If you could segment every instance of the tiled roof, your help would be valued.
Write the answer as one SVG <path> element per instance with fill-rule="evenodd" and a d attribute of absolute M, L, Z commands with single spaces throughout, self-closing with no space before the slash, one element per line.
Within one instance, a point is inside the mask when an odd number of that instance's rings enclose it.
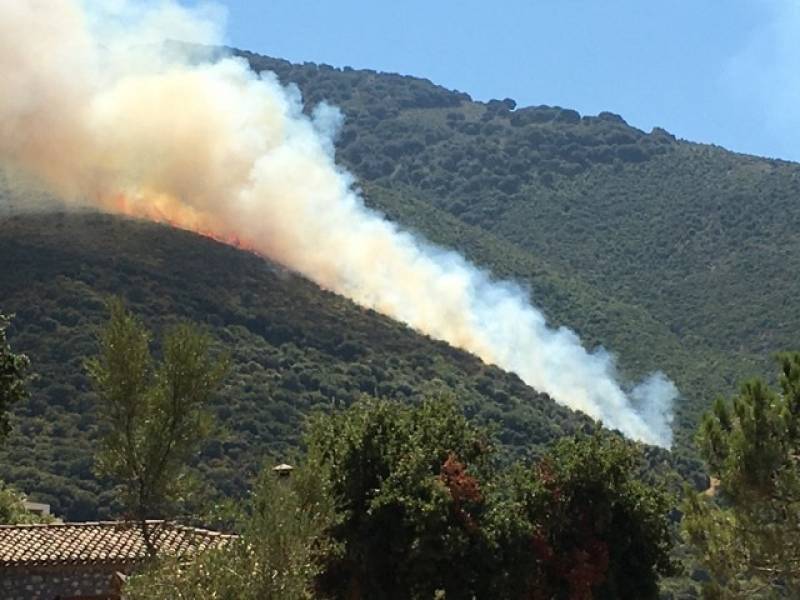
<path fill-rule="evenodd" d="M 111 521 L 103 522 L 61 523 L 6 526 L 0 526 L 0 568 L 92 564 L 115 564 L 136 562 L 147 557 L 147 549 L 140 526 L 131 523 Z M 159 554 L 178 556 L 185 556 L 223 544 L 233 536 L 161 521 L 148 521 L 153 542 Z"/>

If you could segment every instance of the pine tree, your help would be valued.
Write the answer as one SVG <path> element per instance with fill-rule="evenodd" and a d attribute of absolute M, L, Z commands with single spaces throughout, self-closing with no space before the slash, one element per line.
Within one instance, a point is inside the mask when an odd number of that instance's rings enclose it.
<path fill-rule="evenodd" d="M 779 387 L 775 390 L 759 379 L 746 382 L 732 402 L 717 400 L 712 411 L 704 417 L 698 436 L 698 443 L 712 475 L 712 487 L 704 493 L 686 492 L 684 528 L 687 537 L 700 551 L 702 559 L 715 579 L 705 592 L 710 598 L 750 598 L 785 592 L 795 598 L 800 592 L 800 472 L 797 467 L 800 456 L 800 352 L 781 354 Z"/>

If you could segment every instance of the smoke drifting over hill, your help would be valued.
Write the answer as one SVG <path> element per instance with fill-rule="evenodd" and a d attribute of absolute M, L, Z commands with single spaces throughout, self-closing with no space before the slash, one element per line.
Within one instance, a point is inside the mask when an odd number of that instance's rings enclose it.
<path fill-rule="evenodd" d="M 320 104 L 310 117 L 303 114 L 299 91 L 283 87 L 271 73 L 254 74 L 242 60 L 228 57 L 199 61 L 181 56 L 174 45 L 161 45 L 165 38 L 214 45 L 222 41 L 214 10 L 190 11 L 173 4 L 140 6 L 116 0 L 91 9 L 75 0 L 0 0 L 0 71 L 3 75 L 3 93 L 0 97 L 0 161 L 42 179 L 68 202 L 88 202 L 104 210 L 159 220 L 240 243 L 307 276 L 320 285 L 518 374 L 524 381 L 563 404 L 581 410 L 633 438 L 668 447 L 671 442 L 671 404 L 678 391 L 664 375 L 656 374 L 627 394 L 616 380 L 613 360 L 603 349 L 587 353 L 573 331 L 548 327 L 541 312 L 529 304 L 526 294 L 514 284 L 495 281 L 455 253 L 431 247 L 365 207 L 354 185 L 354 178 L 335 164 L 333 141 L 342 116 L 335 108 Z"/>

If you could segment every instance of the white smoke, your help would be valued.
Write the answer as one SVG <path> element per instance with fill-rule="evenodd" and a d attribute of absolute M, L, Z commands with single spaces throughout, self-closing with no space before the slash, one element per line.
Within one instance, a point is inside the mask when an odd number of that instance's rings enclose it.
<path fill-rule="evenodd" d="M 188 42 L 219 44 L 221 28 L 208 19 L 213 9 L 195 13 L 170 2 L 144 5 L 117 0 L 90 7 L 75 0 L 0 0 L 0 161 L 31 172 L 47 182 L 68 201 L 89 201 L 106 210 L 145 216 L 239 240 L 323 286 L 512 372 L 564 405 L 582 411 L 633 438 L 664 446 L 671 445 L 670 410 L 678 390 L 659 374 L 632 392 L 638 411 L 616 380 L 613 359 L 604 351 L 586 352 L 574 331 L 548 327 L 543 316 L 516 285 L 495 281 L 455 253 L 432 248 L 365 207 L 353 186 L 354 178 L 334 162 L 333 138 L 342 116 L 324 104 L 305 117 L 298 89 L 281 87 L 273 73 L 254 74 L 243 60 L 228 57 L 201 64 L 191 63 L 172 52 L 154 52 L 154 41 L 181 36 Z"/>

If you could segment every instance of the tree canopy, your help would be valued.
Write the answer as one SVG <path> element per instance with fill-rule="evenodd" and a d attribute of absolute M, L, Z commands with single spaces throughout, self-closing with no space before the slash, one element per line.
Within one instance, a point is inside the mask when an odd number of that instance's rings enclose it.
<path fill-rule="evenodd" d="M 684 526 L 688 539 L 697 546 L 715 580 L 706 592 L 712 598 L 739 598 L 768 597 L 781 591 L 793 597 L 800 593 L 800 472 L 797 461 L 800 456 L 800 352 L 779 355 L 779 380 L 777 389 L 758 379 L 746 382 L 732 401 L 717 400 L 712 411 L 705 416 L 698 437 L 699 445 L 713 477 L 711 489 L 704 493 L 687 495 Z"/>
<path fill-rule="evenodd" d="M 0 444 L 10 431 L 9 412 L 13 405 L 27 398 L 26 378 L 29 361 L 25 355 L 12 352 L 7 340 L 6 331 L 10 323 L 10 318 L 0 312 Z"/>
<path fill-rule="evenodd" d="M 310 460 L 328 482 L 342 520 L 331 529 L 332 540 L 343 548 L 342 554 L 328 559 L 318 587 L 334 598 L 381 597 L 392 599 L 432 598 L 437 590 L 444 590 L 449 598 L 467 598 L 475 586 L 488 580 L 486 559 L 491 555 L 481 525 L 487 511 L 485 494 L 477 477 L 488 475 L 491 447 L 487 435 L 466 420 L 451 400 L 427 400 L 414 408 L 395 403 L 367 399 L 342 412 L 321 416 L 312 421 L 306 441 Z"/>
<path fill-rule="evenodd" d="M 100 354 L 86 363 L 98 394 L 104 432 L 101 449 L 97 456 L 97 470 L 120 484 L 120 499 L 129 517 L 142 522 L 146 519 L 167 516 L 171 504 L 184 489 L 186 463 L 210 430 L 212 421 L 208 408 L 209 399 L 219 385 L 227 369 L 226 361 L 211 358 L 209 338 L 187 324 L 179 325 L 167 332 L 164 339 L 161 362 L 154 364 L 149 348 L 150 335 L 142 324 L 127 310 L 118 298 L 109 302 L 110 318 L 100 335 Z"/>
<path fill-rule="evenodd" d="M 10 318 L 0 312 L 0 446 L 4 441 L 11 428 L 9 418 L 9 410 L 12 406 L 28 397 L 27 383 L 27 372 L 30 366 L 30 361 L 25 355 L 13 353 L 6 339 L 6 331 L 10 323 Z M 17 490 L 0 480 L 0 524 L 10 524 L 39 522 L 43 519 L 28 511 L 25 506 L 25 496 Z"/>
<path fill-rule="evenodd" d="M 311 469 L 295 468 L 290 478 L 279 479 L 268 467 L 260 473 L 249 496 L 234 508 L 234 525 L 239 535 L 224 546 L 204 553 L 188 564 L 172 558 L 164 558 L 143 573 L 132 579 L 125 589 L 126 598 L 133 600 L 163 600 L 205 598 L 225 600 L 314 600 L 318 598 L 313 587 L 314 579 L 320 571 L 319 557 L 333 550 L 325 534 L 335 518 L 330 498 L 321 487 L 322 480 Z"/>
<path fill-rule="evenodd" d="M 491 598 L 638 599 L 657 598 L 659 577 L 671 573 L 671 534 L 667 516 L 671 499 L 662 489 L 639 482 L 635 475 L 641 455 L 629 441 L 598 431 L 563 440 L 532 465 L 519 464 L 508 472 L 496 462 L 490 435 L 467 420 L 451 399 L 429 399 L 417 407 L 405 407 L 392 402 L 367 400 L 337 414 L 317 418 L 312 424 L 307 439 L 310 460 L 328 482 L 342 519 L 331 530 L 331 538 L 343 551 L 325 561 L 319 588 L 334 598 L 432 598 L 437 592 L 447 599 Z"/>
<path fill-rule="evenodd" d="M 674 500 L 662 487 L 641 481 L 635 476 L 641 457 L 637 450 L 622 438 L 598 432 L 561 440 L 530 470 L 514 469 L 510 484 L 512 507 L 529 529 L 528 546 L 513 545 L 516 554 L 512 560 L 520 579 L 528 582 L 528 589 L 537 598 L 601 599 L 658 598 L 659 577 L 676 573 L 676 567 L 671 560 L 672 532 L 667 516 Z"/>
<path fill-rule="evenodd" d="M 667 496 L 660 487 L 646 486 L 635 478 L 638 450 L 621 438 L 597 431 L 567 439 L 535 463 L 504 470 L 496 463 L 490 435 L 467 419 L 452 399 L 434 396 L 413 407 L 367 397 L 346 410 L 316 416 L 309 425 L 306 436 L 307 454 L 301 467 L 284 479 L 265 469 L 239 515 L 240 539 L 186 567 L 169 560 L 131 583 L 131 598 L 205 597 L 354 600 L 409 600 L 499 598 L 506 600 L 645 600 L 658 598 L 658 578 L 671 572 Z"/>

